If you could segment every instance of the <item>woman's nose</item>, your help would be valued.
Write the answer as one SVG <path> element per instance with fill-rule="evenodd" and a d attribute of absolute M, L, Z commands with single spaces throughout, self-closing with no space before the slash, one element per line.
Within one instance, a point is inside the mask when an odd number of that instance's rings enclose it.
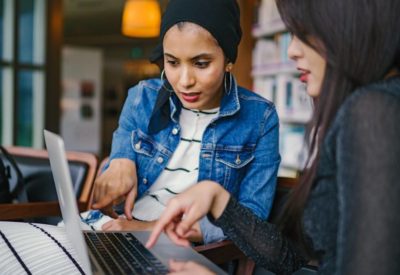
<path fill-rule="evenodd" d="M 300 42 L 298 38 L 295 36 L 293 36 L 290 43 L 288 48 L 287 51 L 288 55 L 290 59 L 295 60 L 302 56 L 302 51 L 300 46 Z"/>
<path fill-rule="evenodd" d="M 185 88 L 189 88 L 194 85 L 195 81 L 195 78 L 192 71 L 188 68 L 183 68 L 182 72 L 181 70 L 180 81 L 180 85 Z"/>

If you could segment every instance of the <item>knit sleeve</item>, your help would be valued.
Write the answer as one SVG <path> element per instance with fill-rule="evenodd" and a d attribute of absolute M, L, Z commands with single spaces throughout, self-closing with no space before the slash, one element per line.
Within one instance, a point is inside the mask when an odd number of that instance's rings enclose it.
<path fill-rule="evenodd" d="M 291 274 L 296 270 L 300 268 L 306 264 L 306 260 L 288 239 L 284 237 L 275 225 L 262 220 L 255 216 L 251 211 L 240 204 L 233 198 L 231 197 L 226 208 L 220 218 L 213 221 L 217 226 L 221 227 L 225 234 L 231 240 L 248 256 L 254 260 L 256 264 L 262 266 L 267 269 L 278 274 Z"/>
<path fill-rule="evenodd" d="M 341 114 L 337 140 L 337 172 L 339 214 L 337 242 L 337 260 L 336 265 L 338 274 L 400 274 L 400 245 L 399 241 L 400 221 L 398 212 L 400 207 L 400 94 L 372 90 L 364 91 L 348 104 L 346 109 Z"/>

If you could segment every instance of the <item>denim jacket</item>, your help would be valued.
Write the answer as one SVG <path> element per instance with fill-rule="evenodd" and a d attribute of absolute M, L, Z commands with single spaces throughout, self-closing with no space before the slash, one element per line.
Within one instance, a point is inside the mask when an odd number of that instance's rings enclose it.
<path fill-rule="evenodd" d="M 229 93 L 225 93 L 221 101 L 219 116 L 208 125 L 204 132 L 200 152 L 198 181 L 205 180 L 211 180 L 219 183 L 227 190 L 243 205 L 249 208 L 258 216 L 264 220 L 268 217 L 275 192 L 277 172 L 280 161 L 278 138 L 279 125 L 276 110 L 272 103 L 254 93 L 236 85 L 233 80 Z M 147 134 L 148 125 L 157 96 L 157 92 L 163 83 L 158 79 L 149 79 L 141 82 L 130 89 L 120 116 L 118 129 L 114 132 L 110 160 L 118 158 L 127 158 L 135 162 L 137 167 L 138 189 L 138 199 L 142 196 L 156 180 L 168 163 L 180 140 L 180 133 L 179 116 L 182 104 L 174 94 L 170 97 L 171 119 L 167 127 L 154 135 Z M 224 238 L 222 230 L 209 222 L 206 217 L 199 222 L 205 243 L 217 241 Z"/>

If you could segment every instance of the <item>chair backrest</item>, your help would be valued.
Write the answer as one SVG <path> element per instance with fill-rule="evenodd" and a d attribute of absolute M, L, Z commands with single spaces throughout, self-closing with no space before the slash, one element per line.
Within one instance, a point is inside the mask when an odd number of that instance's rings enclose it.
<path fill-rule="evenodd" d="M 276 190 L 273 204 L 269 217 L 269 221 L 274 222 L 279 215 L 288 197 L 290 192 L 298 183 L 298 178 L 278 177 L 277 182 L 277 186 Z"/>
<path fill-rule="evenodd" d="M 13 219 L 33 217 L 37 217 L 33 221 L 38 222 L 54 224 L 58 222 L 60 218 L 46 216 L 60 215 L 57 196 L 47 151 L 44 150 L 20 147 L 7 147 L 8 151 L 14 158 L 24 177 L 28 199 L 28 203 L 18 204 L 0 205 L 0 219 Z M 79 203 L 82 210 L 88 209 L 93 184 L 97 169 L 98 161 L 97 157 L 93 154 L 80 152 L 67 152 L 68 163 L 70 168 L 73 187 Z M 44 215 L 46 218 L 40 217 Z"/>

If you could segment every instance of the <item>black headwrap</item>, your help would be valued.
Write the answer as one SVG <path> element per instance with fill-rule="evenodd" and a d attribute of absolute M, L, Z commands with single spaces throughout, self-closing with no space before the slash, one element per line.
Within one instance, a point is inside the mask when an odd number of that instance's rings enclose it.
<path fill-rule="evenodd" d="M 159 41 L 157 46 L 150 57 L 150 61 L 154 62 L 163 57 L 163 48 L 162 46 L 164 37 L 167 31 L 178 22 L 191 22 L 199 25 L 210 32 L 217 41 L 230 62 L 235 63 L 237 56 L 237 50 L 241 39 L 242 33 L 240 25 L 240 11 L 236 0 L 170 0 L 165 11 L 162 18 Z"/>
<path fill-rule="evenodd" d="M 236 0 L 170 0 L 165 11 L 162 18 L 159 41 L 150 58 L 151 62 L 160 64 L 163 57 L 163 42 L 165 34 L 171 27 L 180 22 L 189 22 L 197 24 L 210 32 L 217 41 L 229 61 L 233 63 L 236 61 L 238 48 L 241 39 L 242 33 L 240 25 L 240 11 Z M 170 112 L 169 99 L 170 92 L 167 90 L 168 83 L 164 83 L 159 93 L 150 121 L 148 129 L 149 133 L 156 133 L 168 126 Z"/>

